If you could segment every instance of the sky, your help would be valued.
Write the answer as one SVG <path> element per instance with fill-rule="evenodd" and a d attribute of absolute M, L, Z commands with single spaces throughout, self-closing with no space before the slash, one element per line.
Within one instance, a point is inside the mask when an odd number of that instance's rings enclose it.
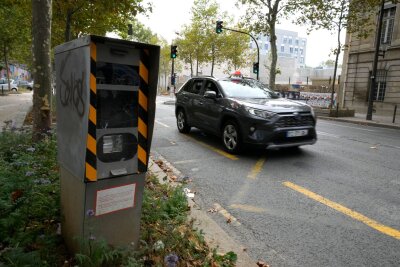
<path fill-rule="evenodd" d="M 153 12 L 146 17 L 142 15 L 138 15 L 138 20 L 160 36 L 161 36 L 170 42 L 177 37 L 176 32 L 179 32 L 182 28 L 184 24 L 190 24 L 191 12 L 191 8 L 193 4 L 193 0 L 145 0 L 145 2 L 151 2 L 153 6 Z M 297 31 L 299 33 L 299 37 L 307 38 L 307 44 L 306 65 L 312 67 L 316 67 L 322 62 L 328 59 L 335 59 L 331 50 L 337 46 L 337 38 L 336 34 L 325 30 L 314 31 L 307 35 L 307 28 L 303 26 L 295 25 L 285 20 L 282 24 L 277 25 L 277 28 L 285 30 Z M 243 14 L 243 7 L 241 11 L 235 6 L 236 0 L 217 0 L 223 12 L 226 11 L 237 20 L 239 19 L 241 14 Z M 344 43 L 345 34 L 342 34 L 341 38 Z M 341 55 L 338 61 L 341 61 Z M 227 27 L 230 25 L 223 25 Z"/>

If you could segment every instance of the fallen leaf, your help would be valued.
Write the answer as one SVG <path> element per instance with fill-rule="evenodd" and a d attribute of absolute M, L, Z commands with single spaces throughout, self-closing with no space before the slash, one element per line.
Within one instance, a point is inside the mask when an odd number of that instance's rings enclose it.
<path fill-rule="evenodd" d="M 212 208 L 207 211 L 211 213 L 215 213 L 218 211 L 216 210 L 218 209 Z"/>
<path fill-rule="evenodd" d="M 264 262 L 265 261 L 259 260 L 256 264 L 260 267 L 269 267 L 269 265 Z"/>
<path fill-rule="evenodd" d="M 232 222 L 232 219 L 230 218 L 228 218 L 226 222 L 227 224 L 228 222 L 228 224 Z"/>
<path fill-rule="evenodd" d="M 23 191 L 19 189 L 11 193 L 11 197 L 13 202 L 16 202 L 21 196 L 22 198 L 23 192 Z"/>

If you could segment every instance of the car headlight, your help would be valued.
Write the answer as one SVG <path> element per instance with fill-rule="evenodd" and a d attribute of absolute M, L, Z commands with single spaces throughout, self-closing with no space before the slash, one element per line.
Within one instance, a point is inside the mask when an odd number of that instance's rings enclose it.
<path fill-rule="evenodd" d="M 257 109 L 249 107 L 245 107 L 246 111 L 252 115 L 263 118 L 269 120 L 270 120 L 276 116 L 276 113 L 268 111 L 262 110 Z"/>
<path fill-rule="evenodd" d="M 311 114 L 315 120 L 316 116 L 314 110 L 311 106 L 310 108 L 312 108 L 310 110 Z"/>

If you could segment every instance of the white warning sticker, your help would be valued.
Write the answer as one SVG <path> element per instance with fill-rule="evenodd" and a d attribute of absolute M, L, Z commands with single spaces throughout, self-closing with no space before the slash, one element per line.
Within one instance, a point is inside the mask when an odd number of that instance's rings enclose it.
<path fill-rule="evenodd" d="M 125 209 L 134 207 L 135 191 L 136 184 L 129 184 L 127 185 L 119 186 L 97 191 L 96 196 L 96 210 L 95 215 L 97 216 Z"/>

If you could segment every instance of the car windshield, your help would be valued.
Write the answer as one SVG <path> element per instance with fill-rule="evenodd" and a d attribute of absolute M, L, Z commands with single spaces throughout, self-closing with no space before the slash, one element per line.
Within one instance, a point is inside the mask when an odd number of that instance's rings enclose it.
<path fill-rule="evenodd" d="M 260 83 L 257 81 L 242 79 L 244 80 L 224 80 L 220 81 L 220 85 L 221 85 L 225 93 L 228 97 L 241 98 L 280 98 L 274 92 L 266 88 Z"/>

